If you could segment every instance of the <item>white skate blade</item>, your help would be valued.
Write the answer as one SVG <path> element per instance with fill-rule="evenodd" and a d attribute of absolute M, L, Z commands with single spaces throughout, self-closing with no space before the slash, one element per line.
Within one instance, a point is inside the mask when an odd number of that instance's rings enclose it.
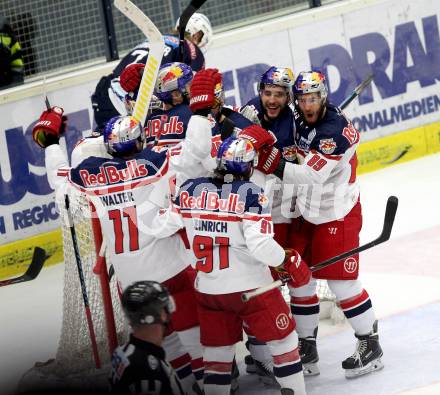
<path fill-rule="evenodd" d="M 303 372 L 304 376 L 315 376 L 320 374 L 320 371 L 317 362 L 313 362 L 315 363 L 311 363 L 303 364 Z"/>
<path fill-rule="evenodd" d="M 382 362 L 380 358 L 379 358 L 375 360 L 366 365 L 361 368 L 351 369 L 346 369 L 345 372 L 345 377 L 348 379 L 356 378 L 369 373 L 380 370 L 384 368 L 384 364 Z"/>

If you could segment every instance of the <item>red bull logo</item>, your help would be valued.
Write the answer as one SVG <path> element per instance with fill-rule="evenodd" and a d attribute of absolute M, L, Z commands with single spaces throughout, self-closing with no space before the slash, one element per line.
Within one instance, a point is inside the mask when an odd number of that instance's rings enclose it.
<path fill-rule="evenodd" d="M 284 147 L 283 150 L 282 154 L 284 159 L 288 161 L 294 161 L 296 158 L 296 150 L 295 146 L 286 146 L 288 147 Z"/>
<path fill-rule="evenodd" d="M 215 192 L 211 192 L 205 191 L 201 192 L 200 196 L 195 197 L 189 195 L 188 191 L 184 191 L 179 194 L 180 200 L 180 205 L 181 209 L 205 210 L 225 212 L 240 214 L 243 214 L 245 210 L 245 202 L 239 200 L 239 195 L 233 193 L 229 194 L 227 199 L 223 199 Z"/>
<path fill-rule="evenodd" d="M 150 137 L 154 137 L 162 135 L 173 134 L 182 134 L 184 131 L 184 125 L 182 121 L 179 121 L 179 116 L 171 116 L 168 122 L 160 119 L 152 119 L 147 122 L 146 130 L 146 134 L 147 138 Z"/>
<path fill-rule="evenodd" d="M 85 169 L 80 170 L 79 173 L 85 187 L 96 187 L 105 186 L 127 181 L 133 180 L 144 177 L 148 174 L 148 171 L 145 164 L 139 163 L 134 159 L 126 162 L 126 167 L 119 169 L 114 166 L 100 166 L 98 174 L 93 174 Z"/>
<path fill-rule="evenodd" d="M 319 147 L 321 151 L 325 154 L 332 154 L 335 150 L 337 147 L 337 145 L 333 138 L 328 138 L 330 139 L 321 139 L 319 143 Z"/>

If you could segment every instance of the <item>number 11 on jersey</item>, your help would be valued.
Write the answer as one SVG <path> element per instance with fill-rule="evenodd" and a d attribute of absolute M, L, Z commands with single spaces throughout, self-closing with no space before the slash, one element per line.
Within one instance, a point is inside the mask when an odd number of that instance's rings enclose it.
<path fill-rule="evenodd" d="M 108 211 L 109 219 L 113 221 L 113 224 L 115 236 L 115 253 L 118 254 L 124 253 L 124 241 L 123 220 L 125 217 L 128 224 L 128 229 L 129 251 L 135 251 L 139 249 L 139 235 L 137 221 L 137 217 L 136 206 L 131 206 L 121 209 L 116 209 Z"/>

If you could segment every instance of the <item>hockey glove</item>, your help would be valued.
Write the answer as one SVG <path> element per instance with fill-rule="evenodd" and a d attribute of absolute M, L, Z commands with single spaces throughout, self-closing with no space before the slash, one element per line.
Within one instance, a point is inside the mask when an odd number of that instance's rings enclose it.
<path fill-rule="evenodd" d="M 33 139 L 40 147 L 45 148 L 53 144 L 58 144 L 59 142 L 60 135 L 63 134 L 66 128 L 67 117 L 63 115 L 64 111 L 63 108 L 54 106 L 49 110 L 44 111 L 41 115 L 38 122 L 35 125 L 33 129 L 32 134 Z"/>
<path fill-rule="evenodd" d="M 193 113 L 207 116 L 216 102 L 215 93 L 216 85 L 221 84 L 222 80 L 222 74 L 216 69 L 205 69 L 196 73 L 192 82 L 190 90 L 190 107 Z"/>
<path fill-rule="evenodd" d="M 255 149 L 258 150 L 264 146 L 272 146 L 277 140 L 273 133 L 257 125 L 250 125 L 242 130 L 238 135 L 239 138 L 245 138 L 251 141 Z"/>
<path fill-rule="evenodd" d="M 265 147 L 261 148 L 258 152 L 258 160 L 256 168 L 266 174 L 272 174 L 277 167 L 281 159 L 281 155 L 280 150 L 273 146 L 269 147 Z"/>
<path fill-rule="evenodd" d="M 279 266 L 276 270 L 282 274 L 284 270 L 290 275 L 291 279 L 290 283 L 292 287 L 297 288 L 305 285 L 310 282 L 311 276 L 311 272 L 309 268 L 305 262 L 301 258 L 299 254 L 296 250 L 292 249 L 285 249 L 286 256 L 281 269 Z"/>
<path fill-rule="evenodd" d="M 137 90 L 140 85 L 143 74 L 144 69 L 146 64 L 138 63 L 127 65 L 120 75 L 119 81 L 122 88 L 127 92 L 133 92 Z"/>

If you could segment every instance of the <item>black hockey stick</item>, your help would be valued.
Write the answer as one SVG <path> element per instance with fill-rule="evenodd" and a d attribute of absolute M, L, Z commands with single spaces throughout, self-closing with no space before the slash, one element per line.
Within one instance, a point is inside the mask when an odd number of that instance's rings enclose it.
<path fill-rule="evenodd" d="M 355 98 L 359 96 L 361 92 L 365 89 L 366 86 L 370 84 L 374 77 L 374 74 L 371 74 L 364 80 L 354 89 L 352 93 L 341 102 L 339 106 L 340 110 L 342 110 L 346 108 Z"/>
<path fill-rule="evenodd" d="M 72 217 L 70 211 L 70 203 L 68 195 L 66 193 L 65 198 L 65 206 L 67 213 L 68 226 L 69 226 L 72 239 L 72 243 L 74 251 L 77 268 L 82 294 L 85 310 L 88 327 L 91 343 L 95 364 L 98 369 L 101 367 L 101 363 L 98 351 L 97 341 L 94 329 L 86 286 L 78 244 L 76 233 Z"/>
<path fill-rule="evenodd" d="M 184 39 L 186 27 L 190 18 L 207 0 L 191 0 L 190 4 L 186 7 L 182 13 L 179 18 L 179 24 L 178 28 L 179 34 L 179 45 L 180 59 L 183 63 L 184 57 Z"/>
<path fill-rule="evenodd" d="M 359 247 L 352 249 L 341 254 L 328 259 L 315 265 L 310 267 L 310 271 L 314 272 L 341 260 L 357 254 L 384 242 L 389 240 L 394 222 L 395 217 L 398 205 L 398 198 L 394 196 L 390 196 L 387 201 L 382 231 L 379 237 L 372 241 Z M 249 292 L 243 293 L 241 296 L 242 301 L 245 302 L 256 296 L 285 284 L 286 280 L 278 280 L 268 285 L 261 287 Z"/>
<path fill-rule="evenodd" d="M 10 279 L 0 281 L 0 287 L 30 281 L 36 278 L 40 272 L 46 260 L 50 256 L 46 255 L 45 250 L 39 247 L 35 247 L 33 254 L 32 260 L 24 274 L 18 277 Z"/>
<path fill-rule="evenodd" d="M 389 240 L 394 222 L 395 217 L 398 205 L 398 198 L 394 196 L 390 196 L 387 201 L 384 220 L 383 228 L 381 233 L 379 237 L 372 241 L 368 243 L 326 260 L 322 262 L 310 267 L 310 270 L 313 272 L 319 270 L 332 264 L 336 262 L 354 255 L 373 247 L 386 241 Z"/>

